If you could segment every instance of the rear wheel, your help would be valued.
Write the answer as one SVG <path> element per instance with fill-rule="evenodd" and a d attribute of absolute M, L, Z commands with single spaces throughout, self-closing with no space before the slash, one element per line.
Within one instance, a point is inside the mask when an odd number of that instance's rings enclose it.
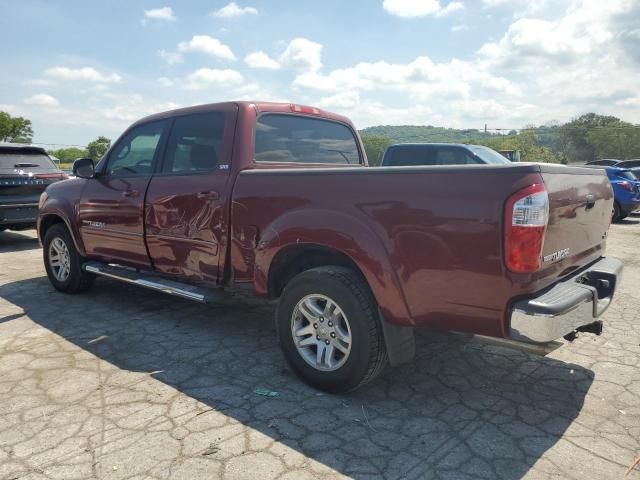
<path fill-rule="evenodd" d="M 383 369 L 388 361 L 376 303 L 363 280 L 351 270 L 341 267 L 319 267 L 300 273 L 288 283 L 281 297 L 276 316 L 276 325 L 281 346 L 287 361 L 301 378 L 314 387 L 331 392 L 343 392 L 355 389 L 373 380 Z"/>
<path fill-rule="evenodd" d="M 58 290 L 67 293 L 76 293 L 84 291 L 90 288 L 93 284 L 95 277 L 83 271 L 81 267 L 84 260 L 79 254 L 68 231 L 64 225 L 60 224 L 55 224 L 46 231 L 43 244 L 43 252 L 45 268 L 49 279 L 53 286 Z"/>

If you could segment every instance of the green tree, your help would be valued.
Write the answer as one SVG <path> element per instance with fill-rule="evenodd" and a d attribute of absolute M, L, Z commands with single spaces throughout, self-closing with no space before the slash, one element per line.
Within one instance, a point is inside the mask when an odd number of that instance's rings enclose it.
<path fill-rule="evenodd" d="M 362 135 L 361 137 L 366 153 L 369 165 L 375 166 L 379 166 L 382 160 L 382 156 L 387 147 L 392 143 L 388 137 L 376 135 Z"/>
<path fill-rule="evenodd" d="M 111 145 L 111 140 L 103 136 L 100 136 L 95 140 L 91 142 L 87 145 L 87 156 L 95 160 L 99 160 L 107 151 Z"/>
<path fill-rule="evenodd" d="M 79 148 L 72 147 L 68 148 L 63 148 L 56 150 L 51 150 L 47 153 L 54 156 L 59 159 L 61 163 L 70 163 L 79 158 L 83 158 L 88 156 L 87 151 Z"/>
<path fill-rule="evenodd" d="M 33 133 L 32 125 L 31 121 L 22 117 L 13 117 L 6 112 L 0 111 L 0 141 L 20 143 L 29 143 L 32 141 Z"/>
<path fill-rule="evenodd" d="M 518 135 L 505 135 L 495 136 L 485 139 L 480 139 L 473 142 L 488 146 L 496 151 L 505 150 L 516 150 L 520 151 L 521 157 L 521 161 L 526 162 L 560 163 L 562 159 L 552 150 L 546 146 L 540 145 L 535 133 L 535 129 L 523 129 Z"/>
<path fill-rule="evenodd" d="M 569 162 L 585 162 L 594 160 L 601 156 L 595 146 L 589 139 L 589 135 L 596 131 L 605 129 L 606 130 L 620 126 L 621 120 L 613 116 L 605 116 L 594 113 L 587 113 L 560 127 L 560 149 L 567 155 Z M 609 140 L 610 144 L 616 140 L 610 136 Z M 604 150 L 609 150 L 609 146 Z"/>

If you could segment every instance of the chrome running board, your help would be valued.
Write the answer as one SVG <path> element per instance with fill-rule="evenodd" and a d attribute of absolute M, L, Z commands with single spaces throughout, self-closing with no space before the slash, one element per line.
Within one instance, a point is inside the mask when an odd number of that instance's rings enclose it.
<path fill-rule="evenodd" d="M 92 261 L 82 264 L 82 269 L 86 272 L 114 279 L 146 288 L 182 298 L 206 304 L 218 301 L 223 298 L 223 290 L 220 288 L 205 288 L 189 284 L 167 279 L 151 272 L 147 272 L 116 265 L 113 265 Z"/>

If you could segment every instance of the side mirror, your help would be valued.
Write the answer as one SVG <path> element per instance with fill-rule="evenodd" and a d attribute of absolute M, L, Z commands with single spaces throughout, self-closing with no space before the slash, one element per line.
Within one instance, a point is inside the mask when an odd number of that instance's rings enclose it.
<path fill-rule="evenodd" d="M 88 179 L 95 177 L 95 168 L 93 159 L 87 158 L 82 158 L 74 161 L 72 168 L 73 176 L 74 174 L 76 177 Z"/>

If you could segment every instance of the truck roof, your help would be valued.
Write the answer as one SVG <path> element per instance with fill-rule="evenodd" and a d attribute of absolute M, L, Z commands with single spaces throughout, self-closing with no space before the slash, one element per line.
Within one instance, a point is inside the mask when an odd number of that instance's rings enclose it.
<path fill-rule="evenodd" d="M 190 106 L 158 113 L 145 117 L 133 123 L 132 126 L 152 120 L 170 118 L 183 115 L 195 113 L 204 112 L 218 108 L 236 105 L 240 108 L 249 109 L 254 109 L 256 114 L 269 112 L 278 113 L 284 113 L 322 118 L 337 121 L 349 125 L 353 124 L 347 117 L 314 107 L 299 104 L 280 102 L 252 101 L 228 101 Z"/>

